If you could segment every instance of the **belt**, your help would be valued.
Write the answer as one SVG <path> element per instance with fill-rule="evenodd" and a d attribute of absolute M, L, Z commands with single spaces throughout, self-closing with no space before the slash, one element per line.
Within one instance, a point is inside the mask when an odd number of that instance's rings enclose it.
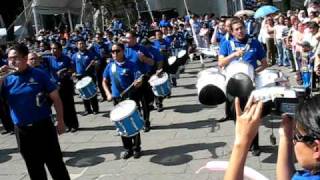
<path fill-rule="evenodd" d="M 51 122 L 51 118 L 44 118 L 46 119 L 42 119 L 38 121 L 37 121 L 22 125 L 15 125 L 19 128 L 27 128 L 37 126 L 46 124 L 50 122 Z"/>

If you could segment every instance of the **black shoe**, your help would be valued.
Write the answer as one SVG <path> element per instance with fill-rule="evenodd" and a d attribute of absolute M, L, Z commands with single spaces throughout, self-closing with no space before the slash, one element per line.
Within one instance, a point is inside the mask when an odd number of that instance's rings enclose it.
<path fill-rule="evenodd" d="M 155 109 L 153 105 L 149 105 L 149 109 L 150 111 Z"/>
<path fill-rule="evenodd" d="M 94 111 L 93 113 L 94 115 L 99 114 L 99 111 Z"/>
<path fill-rule="evenodd" d="M 259 147 L 254 147 L 256 148 L 253 148 L 251 153 L 252 153 L 253 156 L 260 156 L 261 152 L 261 151 Z"/>
<path fill-rule="evenodd" d="M 78 128 L 72 128 L 71 131 L 71 133 L 77 132 L 78 130 Z"/>
<path fill-rule="evenodd" d="M 126 151 L 122 154 L 121 158 L 123 159 L 127 159 L 133 156 L 133 152 L 131 151 Z"/>
<path fill-rule="evenodd" d="M 163 111 L 163 107 L 162 106 L 158 106 L 157 109 L 158 112 L 162 112 Z"/>
<path fill-rule="evenodd" d="M 135 159 L 137 159 L 141 157 L 141 151 L 134 151 L 134 155 L 133 155 Z"/>
<path fill-rule="evenodd" d="M 65 132 L 71 132 L 72 128 L 67 128 Z"/>
<path fill-rule="evenodd" d="M 86 116 L 93 113 L 91 112 L 85 111 L 80 115 L 85 116 Z"/>
<path fill-rule="evenodd" d="M 148 132 L 152 129 L 151 128 L 150 126 L 146 126 L 145 128 L 144 126 L 144 132 Z"/>
<path fill-rule="evenodd" d="M 3 135 L 5 135 L 10 133 L 10 134 L 14 132 L 12 131 L 4 131 L 0 133 Z"/>
<path fill-rule="evenodd" d="M 102 98 L 100 101 L 101 103 L 107 100 L 106 98 Z"/>
<path fill-rule="evenodd" d="M 220 119 L 219 118 L 218 122 L 224 122 L 232 119 L 229 117 L 225 117 Z"/>

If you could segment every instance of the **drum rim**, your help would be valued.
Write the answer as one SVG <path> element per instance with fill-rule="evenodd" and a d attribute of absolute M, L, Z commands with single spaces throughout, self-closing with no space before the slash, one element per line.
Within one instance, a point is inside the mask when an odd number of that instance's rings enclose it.
<path fill-rule="evenodd" d="M 82 82 L 88 79 L 91 80 L 88 82 L 92 82 L 92 78 L 90 76 L 86 76 L 84 77 L 76 83 L 76 89 L 78 89 L 78 90 L 84 87 L 85 86 L 79 87 L 81 82 Z M 88 84 L 87 83 L 87 85 L 88 85 Z"/>
<path fill-rule="evenodd" d="M 127 118 L 135 111 L 137 110 L 137 105 L 135 101 L 128 99 L 126 100 L 125 100 L 116 105 L 112 111 L 110 113 L 110 119 L 112 122 L 116 122 Z M 125 116 L 124 116 L 120 119 L 113 119 L 112 116 L 113 113 L 112 113 L 115 109 L 121 105 L 121 103 L 128 101 L 126 102 L 131 101 L 134 103 L 135 107 L 132 111 Z M 144 120 L 143 117 L 142 119 Z"/>
<path fill-rule="evenodd" d="M 87 98 L 83 96 L 82 97 L 81 95 L 82 99 L 86 100 L 90 100 L 91 99 L 98 94 L 97 93 L 96 91 L 93 95 Z"/>

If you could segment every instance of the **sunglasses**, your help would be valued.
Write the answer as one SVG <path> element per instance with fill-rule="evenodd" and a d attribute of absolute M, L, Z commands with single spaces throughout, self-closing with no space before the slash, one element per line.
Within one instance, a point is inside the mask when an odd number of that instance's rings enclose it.
<path fill-rule="evenodd" d="M 119 49 L 115 49 L 117 50 L 113 50 L 110 52 L 115 53 L 120 53 L 122 51 Z"/>
<path fill-rule="evenodd" d="M 296 144 L 298 142 L 302 142 L 307 144 L 312 145 L 316 139 L 319 139 L 316 136 L 312 135 L 302 135 L 298 133 L 295 133 L 293 137 L 293 143 Z"/>

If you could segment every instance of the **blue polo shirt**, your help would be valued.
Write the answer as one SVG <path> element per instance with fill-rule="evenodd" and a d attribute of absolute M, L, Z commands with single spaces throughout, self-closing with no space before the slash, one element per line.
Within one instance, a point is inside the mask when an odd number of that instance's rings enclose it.
<path fill-rule="evenodd" d="M 140 61 L 138 53 L 139 51 L 149 58 L 151 58 L 150 52 L 143 46 L 136 44 L 135 46 L 131 47 L 127 46 L 125 49 L 125 55 L 126 59 L 127 59 L 132 62 L 137 66 L 139 71 L 144 74 L 150 72 L 152 68 L 153 67 L 149 65 Z"/>
<path fill-rule="evenodd" d="M 87 74 L 86 69 L 92 60 L 95 60 L 97 57 L 94 53 L 89 51 L 81 52 L 80 51 L 74 54 L 73 53 L 72 59 L 72 63 L 77 74 L 82 75 L 82 76 Z"/>
<path fill-rule="evenodd" d="M 320 180 L 320 173 L 313 174 L 312 175 L 310 171 L 309 171 L 303 170 L 305 171 L 297 171 L 292 178 L 292 180 Z"/>
<path fill-rule="evenodd" d="M 226 33 L 223 33 L 218 30 L 217 35 L 216 33 L 216 38 L 217 42 L 221 44 L 222 43 L 227 39 L 225 37 Z"/>
<path fill-rule="evenodd" d="M 154 40 L 153 42 L 153 46 L 160 51 L 168 51 L 170 48 L 170 44 L 167 40 L 163 39 L 162 41 L 158 40 Z"/>
<path fill-rule="evenodd" d="M 58 71 L 64 68 L 69 69 L 71 68 L 71 59 L 67 56 L 63 54 L 62 55 L 62 56 L 58 58 L 55 56 L 48 56 L 43 58 L 44 64 L 48 67 L 48 71 L 50 75 L 50 78 L 56 82 L 58 82 L 60 80 L 57 74 Z"/>
<path fill-rule="evenodd" d="M 259 67 L 258 66 L 257 63 L 258 59 L 259 61 L 263 60 L 266 56 L 266 54 L 261 44 L 258 40 L 254 39 L 252 39 L 249 50 L 244 53 L 243 57 L 243 61 L 244 61 L 250 64 L 255 68 Z M 244 48 L 247 43 L 248 37 L 247 37 L 242 41 L 238 41 L 237 39 L 233 38 L 232 39 L 228 41 L 224 41 L 220 46 L 219 54 L 224 56 L 225 57 L 236 51 L 236 50 L 240 48 Z M 234 42 L 235 48 L 232 48 L 232 47 L 231 43 Z M 240 60 L 238 59 L 233 59 L 236 60 Z"/>
<path fill-rule="evenodd" d="M 111 87 L 112 97 L 120 97 L 120 93 L 132 84 L 135 79 L 138 78 L 139 74 L 141 74 L 138 70 L 137 66 L 133 63 L 130 61 L 126 59 L 123 64 L 118 63 L 114 60 L 111 60 L 109 64 L 107 66 L 104 71 L 103 76 L 105 78 L 110 82 L 111 82 Z M 113 74 L 112 67 L 115 66 L 115 72 L 116 76 Z M 117 80 L 121 89 L 118 89 L 117 84 L 116 86 L 116 82 Z"/>
<path fill-rule="evenodd" d="M 159 27 L 169 27 L 170 25 L 170 23 L 166 20 L 161 20 L 159 24 Z"/>
<path fill-rule="evenodd" d="M 56 85 L 51 82 L 49 77 L 46 73 L 39 69 L 29 67 L 25 72 L 12 74 L 5 78 L 2 87 L 2 94 L 4 98 L 8 101 L 11 116 L 14 124 L 18 126 L 23 126 L 49 118 L 50 118 L 51 114 L 51 107 L 46 103 L 42 103 L 37 105 L 37 100 L 43 102 L 48 96 L 41 96 L 41 98 L 36 98 L 40 93 L 49 94 L 56 89 Z"/>

